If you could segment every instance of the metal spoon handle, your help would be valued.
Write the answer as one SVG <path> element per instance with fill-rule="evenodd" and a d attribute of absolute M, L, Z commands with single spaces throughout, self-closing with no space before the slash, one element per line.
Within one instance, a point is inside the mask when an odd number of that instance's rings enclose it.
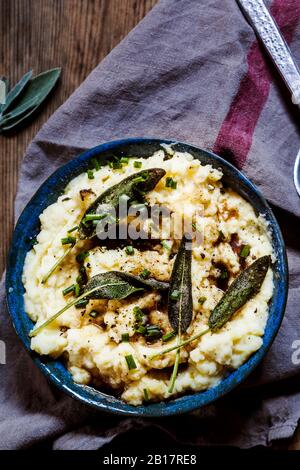
<path fill-rule="evenodd" d="M 246 17 L 254 29 L 257 35 L 262 42 L 274 63 L 292 95 L 292 103 L 300 105 L 300 71 L 292 56 L 291 52 L 276 23 L 266 6 L 263 0 L 237 0 L 237 1 Z"/>

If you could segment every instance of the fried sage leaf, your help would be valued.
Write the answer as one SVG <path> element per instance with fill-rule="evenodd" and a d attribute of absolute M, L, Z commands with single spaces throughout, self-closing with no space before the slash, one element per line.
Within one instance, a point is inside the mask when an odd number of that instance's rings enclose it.
<path fill-rule="evenodd" d="M 211 313 L 208 324 L 212 331 L 219 329 L 231 318 L 234 313 L 259 292 L 271 262 L 270 256 L 264 256 L 258 259 L 242 272 L 232 283 L 222 298 Z"/>
<path fill-rule="evenodd" d="M 184 236 L 181 241 L 177 255 L 174 264 L 172 272 L 168 297 L 168 314 L 170 323 L 174 330 L 178 332 L 177 341 L 178 346 L 181 341 L 181 334 L 186 331 L 192 320 L 193 312 L 192 286 L 191 275 L 192 250 L 191 241 Z M 168 392 L 173 392 L 180 362 L 180 351 L 178 348 L 176 355 L 172 374 L 170 380 Z"/>
<path fill-rule="evenodd" d="M 22 92 L 28 83 L 32 76 L 32 70 L 31 70 L 25 74 L 20 80 L 8 93 L 6 97 L 5 104 L 2 108 L 2 113 L 3 113 L 7 112 L 13 103 L 19 96 Z"/>
<path fill-rule="evenodd" d="M 168 300 L 168 314 L 170 323 L 174 331 L 179 331 L 183 333 L 186 331 L 192 320 L 193 314 L 192 286 L 191 277 L 191 273 L 192 251 L 190 246 L 191 242 L 185 237 L 183 237 L 175 260 L 171 276 Z"/>
<path fill-rule="evenodd" d="M 10 92 L 7 97 L 9 100 L 8 104 L 2 112 L 0 123 L 0 131 L 6 131 L 11 129 L 22 123 L 26 119 L 33 114 L 46 98 L 56 84 L 61 72 L 61 68 L 55 68 L 40 74 L 31 79 L 29 75 L 21 80 L 12 91 L 11 99 L 9 99 Z"/>
<path fill-rule="evenodd" d="M 259 292 L 271 262 L 270 256 L 264 256 L 258 259 L 242 272 L 233 282 L 212 312 L 209 319 L 209 327 L 205 329 L 201 332 L 183 341 L 178 344 L 153 355 L 152 357 L 154 358 L 172 351 L 177 350 L 198 339 L 205 334 L 209 332 L 213 332 L 221 328 L 231 318 L 234 313 Z"/>
<path fill-rule="evenodd" d="M 28 336 L 33 337 L 50 324 L 63 313 L 83 299 L 87 300 L 96 299 L 123 299 L 138 292 L 153 288 L 158 289 L 160 284 L 163 289 L 166 289 L 165 283 L 150 279 L 144 280 L 138 277 L 117 271 L 110 271 L 112 272 L 101 273 L 92 277 L 86 285 L 83 294 L 73 300 L 39 326 L 32 330 Z"/>
<path fill-rule="evenodd" d="M 102 206 L 117 209 L 119 205 L 121 196 L 127 197 L 128 201 L 135 200 L 142 202 L 144 199 L 144 194 L 154 189 L 158 182 L 166 174 L 165 170 L 158 168 L 154 168 L 152 169 L 148 169 L 134 174 L 126 178 L 115 185 L 109 188 L 96 199 L 86 211 L 79 225 L 79 235 L 80 239 L 93 238 L 96 234 L 96 227 L 92 222 L 88 223 L 86 219 L 88 215 L 96 214 L 98 208 Z"/>

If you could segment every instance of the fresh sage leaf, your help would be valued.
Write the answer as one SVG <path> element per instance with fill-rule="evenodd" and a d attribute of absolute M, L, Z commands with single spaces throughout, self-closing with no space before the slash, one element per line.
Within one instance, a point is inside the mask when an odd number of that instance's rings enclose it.
<path fill-rule="evenodd" d="M 85 222 L 87 215 L 97 214 L 97 209 L 102 206 L 117 209 L 119 205 L 121 196 L 126 196 L 129 202 L 131 200 L 136 200 L 140 202 L 144 200 L 144 194 L 154 189 L 158 182 L 166 174 L 165 170 L 159 168 L 149 169 L 136 173 L 120 181 L 120 182 L 104 191 L 90 206 L 85 213 L 79 225 L 79 235 L 80 239 L 93 238 L 96 234 L 96 226 L 92 223 Z"/>
<path fill-rule="evenodd" d="M 271 262 L 271 258 L 267 255 L 258 259 L 238 275 L 214 309 L 211 313 L 208 324 L 210 326 L 201 332 L 183 341 L 178 344 L 153 355 L 152 357 L 154 358 L 172 351 L 177 350 L 194 341 L 209 332 L 213 332 L 219 329 L 229 321 L 233 314 L 258 293 L 262 285 Z"/>
<path fill-rule="evenodd" d="M 170 323 L 173 329 L 182 333 L 186 331 L 192 320 L 193 314 L 192 286 L 191 275 L 192 250 L 190 246 L 191 241 L 184 237 L 183 236 L 173 267 L 170 283 L 168 301 L 168 315 Z"/>
<path fill-rule="evenodd" d="M 271 261 L 270 256 L 264 256 L 258 259 L 242 272 L 239 275 L 231 284 L 222 298 L 212 312 L 209 318 L 209 326 L 212 331 L 219 329 L 228 321 L 237 310 L 241 308 L 244 304 L 258 293 L 264 280 Z"/>
<path fill-rule="evenodd" d="M 18 99 L 13 99 L 14 108 L 8 113 L 2 111 L 2 116 L 0 120 L 0 131 L 6 131 L 16 127 L 26 120 L 30 116 L 32 115 L 43 102 L 56 84 L 61 72 L 61 68 L 56 68 L 48 71 L 44 72 L 29 80 L 25 88 L 24 87 L 18 96 Z"/>
<path fill-rule="evenodd" d="M 81 295 L 69 303 L 39 326 L 35 328 L 30 332 L 29 336 L 33 337 L 50 324 L 63 313 L 83 299 L 85 300 L 98 299 L 123 299 L 138 292 L 140 292 L 153 288 L 149 283 L 150 279 L 145 280 L 128 274 L 116 271 L 110 271 L 112 272 L 101 273 L 92 277 L 85 286 L 84 291 Z M 162 283 L 164 289 L 166 283 Z M 157 290 L 159 284 L 155 284 Z"/>
<path fill-rule="evenodd" d="M 9 109 L 23 91 L 27 85 L 32 76 L 32 70 L 31 70 L 25 74 L 20 80 L 9 92 L 6 97 L 5 105 L 2 109 L 2 114 L 8 111 Z"/>
<path fill-rule="evenodd" d="M 6 103 L 7 97 L 8 83 L 8 79 L 5 77 L 1 77 L 0 80 L 0 117 L 2 112 L 2 111 L 4 108 Z"/>
<path fill-rule="evenodd" d="M 23 121 L 24 117 L 24 114 L 29 115 L 32 111 L 32 110 L 36 108 L 36 99 L 34 96 L 32 99 L 27 102 L 23 106 L 19 106 L 14 110 L 4 115 L 1 120 L 1 129 L 5 130 L 5 128 L 6 128 L 13 125 L 13 126 L 17 125 L 15 123 L 19 122 L 21 120 L 20 118 L 21 116 Z"/>

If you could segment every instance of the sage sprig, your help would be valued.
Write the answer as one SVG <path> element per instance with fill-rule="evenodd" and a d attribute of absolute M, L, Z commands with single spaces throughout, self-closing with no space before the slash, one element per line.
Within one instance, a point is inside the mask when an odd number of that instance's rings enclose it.
<path fill-rule="evenodd" d="M 96 234 L 97 225 L 93 224 L 93 220 L 88 220 L 92 215 L 96 215 L 101 206 L 114 209 L 116 210 L 120 203 L 120 197 L 125 196 L 128 200 L 128 202 L 135 200 L 139 202 L 143 202 L 145 193 L 153 190 L 161 178 L 166 174 L 165 170 L 158 168 L 154 168 L 141 171 L 133 174 L 107 189 L 90 205 L 81 219 L 78 230 L 80 239 L 93 238 Z"/>
<path fill-rule="evenodd" d="M 120 197 L 127 196 L 129 201 L 130 199 L 143 201 L 145 193 L 150 191 L 155 188 L 160 179 L 166 174 L 165 170 L 159 168 L 155 168 L 142 171 L 134 174 L 122 180 L 115 185 L 109 188 L 101 194 L 96 199 L 88 208 L 81 219 L 78 228 L 78 233 L 81 240 L 93 238 L 96 234 L 97 227 L 93 222 L 99 219 L 106 220 L 104 214 L 100 215 L 96 213 L 97 209 L 102 206 L 117 209 L 120 202 Z M 45 283 L 54 272 L 68 254 L 71 248 L 55 263 L 44 277 L 41 283 Z"/>
<path fill-rule="evenodd" d="M 170 323 L 174 331 L 177 331 L 177 345 L 179 346 L 181 339 L 181 334 L 185 332 L 192 321 L 193 311 L 192 286 L 191 275 L 192 250 L 190 245 L 191 241 L 184 236 L 181 241 L 177 255 L 173 266 L 168 297 L 168 315 Z M 180 351 L 178 348 L 176 355 L 174 366 L 169 386 L 169 392 L 172 393 L 173 391 L 178 371 L 180 356 Z"/>
<path fill-rule="evenodd" d="M 258 259 L 247 268 L 239 274 L 237 278 L 232 283 L 212 312 L 209 318 L 208 327 L 201 332 L 183 341 L 178 344 L 153 355 L 152 358 L 158 357 L 174 350 L 178 350 L 190 343 L 198 339 L 205 334 L 209 332 L 213 333 L 217 331 L 227 323 L 232 317 L 232 315 L 244 305 L 259 292 L 266 275 L 271 262 L 270 256 L 264 256 Z"/>
<path fill-rule="evenodd" d="M 92 277 L 87 283 L 82 294 L 67 304 L 38 327 L 32 330 L 29 335 L 31 338 L 35 336 L 68 309 L 75 305 L 82 300 L 101 299 L 124 299 L 138 292 L 141 292 L 152 288 L 165 290 L 167 287 L 167 283 L 149 279 L 145 280 L 139 277 L 116 271 L 109 272 L 101 273 Z"/>
<path fill-rule="evenodd" d="M 1 106 L 0 113 L 0 132 L 10 130 L 18 126 L 31 116 L 44 101 L 55 85 L 61 73 L 61 68 L 54 68 L 38 75 L 32 78 L 32 71 L 27 72 L 21 79 L 7 94 L 5 98 L 5 103 Z"/>

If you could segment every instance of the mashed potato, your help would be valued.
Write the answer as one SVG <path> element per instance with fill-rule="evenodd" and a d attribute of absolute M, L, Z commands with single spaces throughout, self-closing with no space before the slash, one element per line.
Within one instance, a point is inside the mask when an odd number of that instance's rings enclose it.
<path fill-rule="evenodd" d="M 192 217 L 197 207 L 195 226 L 203 235 L 202 242 L 194 245 L 192 261 L 192 284 L 194 317 L 184 337 L 197 334 L 206 328 L 210 313 L 224 293 L 220 278 L 225 269 L 229 285 L 241 270 L 263 255 L 273 255 L 268 227 L 263 217 L 256 215 L 251 205 L 235 192 L 222 186 L 222 172 L 209 165 L 202 165 L 188 153 L 173 152 L 172 158 L 166 159 L 163 149 L 147 159 L 135 158 L 118 170 L 105 166 L 94 172 L 94 180 L 84 172 L 71 181 L 56 202 L 45 209 L 40 218 L 41 230 L 37 238 L 37 243 L 27 255 L 23 275 L 25 306 L 29 316 L 39 326 L 72 299 L 72 295 L 64 296 L 62 291 L 77 280 L 78 270 L 76 255 L 84 250 L 89 250 L 84 263 L 89 278 L 96 274 L 113 270 L 137 274 L 146 269 L 158 280 L 169 281 L 178 243 L 175 232 L 162 244 L 158 243 L 144 249 L 135 248 L 134 255 L 129 255 L 123 246 L 106 247 L 90 241 L 79 241 L 61 265 L 43 285 L 41 280 L 67 248 L 60 243 L 70 228 L 77 225 L 89 205 L 103 191 L 135 172 L 141 171 L 133 163 L 139 161 L 143 169 L 156 167 L 166 170 L 166 175 L 146 197 L 150 205 L 161 204 L 178 216 Z M 143 402 L 146 389 L 148 398 L 154 401 L 163 400 L 175 395 L 202 390 L 215 386 L 230 370 L 237 368 L 254 352 L 260 348 L 268 315 L 268 303 L 273 293 L 273 274 L 270 268 L 259 293 L 242 307 L 225 326 L 215 333 L 209 333 L 180 350 L 181 365 L 172 395 L 168 391 L 170 368 L 174 363 L 176 351 L 154 358 L 153 354 L 166 346 L 161 339 L 150 341 L 136 333 L 134 307 L 140 307 L 150 323 L 158 325 L 164 335 L 171 330 L 165 305 L 160 292 L 151 291 L 122 300 L 92 300 L 83 308 L 72 307 L 32 338 L 30 347 L 39 354 L 58 357 L 64 354 L 70 372 L 77 383 L 109 388 L 130 404 L 138 405 Z M 242 263 L 239 254 L 242 245 L 247 245 L 251 251 Z M 125 357 L 132 354 L 137 368 L 129 370 Z M 166 186 L 166 179 L 171 177 L 177 184 L 176 190 Z M 168 347 L 176 344 L 175 336 L 167 343 Z M 129 341 L 121 341 L 128 334 Z"/>

